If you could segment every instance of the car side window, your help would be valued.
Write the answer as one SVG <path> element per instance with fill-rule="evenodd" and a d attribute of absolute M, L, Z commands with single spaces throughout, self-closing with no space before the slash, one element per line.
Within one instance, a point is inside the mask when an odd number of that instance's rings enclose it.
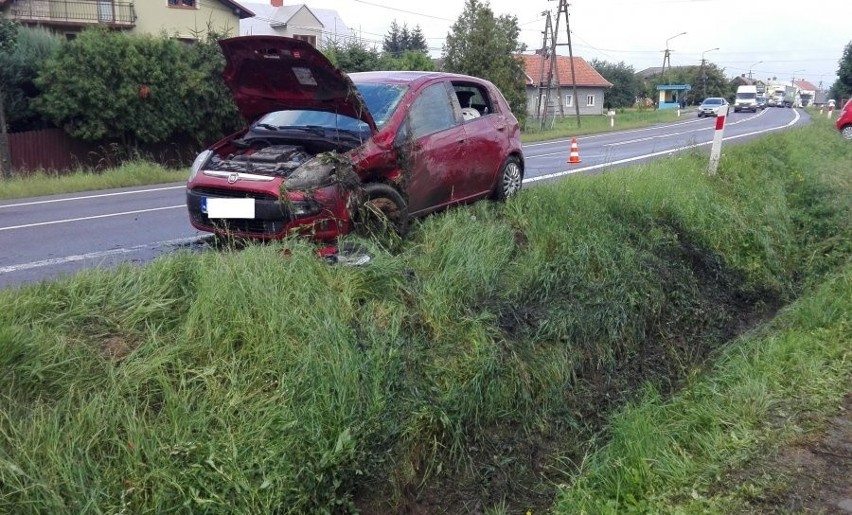
<path fill-rule="evenodd" d="M 453 81 L 452 86 L 456 97 L 460 105 L 465 122 L 466 121 L 490 114 L 495 112 L 494 104 L 487 89 L 483 86 L 475 84 Z"/>
<path fill-rule="evenodd" d="M 407 131 L 414 139 L 450 128 L 457 124 L 457 119 L 445 83 L 438 83 L 426 87 L 420 94 L 410 109 L 406 125 Z"/>

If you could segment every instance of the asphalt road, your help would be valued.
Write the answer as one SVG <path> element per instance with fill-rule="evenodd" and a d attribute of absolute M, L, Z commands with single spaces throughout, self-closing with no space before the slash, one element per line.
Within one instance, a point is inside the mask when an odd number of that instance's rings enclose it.
<path fill-rule="evenodd" d="M 0 288 L 8 288 L 54 278 L 89 268 L 127 262 L 144 263 L 162 254 L 182 248 L 203 248 L 209 240 L 208 235 L 192 229 L 186 213 L 184 183 L 141 188 L 128 188 L 77 194 L 70 194 L 0 202 Z M 647 128 L 577 137 L 581 163 L 568 165 L 570 139 L 524 145 L 526 164 L 524 187 L 555 181 L 575 173 L 597 173 L 609 169 L 633 164 L 690 149 L 700 149 L 708 154 L 716 121 L 710 118 L 696 118 L 694 113 L 687 113 L 679 122 Z M 725 144 L 739 142 L 808 122 L 808 114 L 796 109 L 770 108 L 757 113 L 730 113 L 725 128 Z"/>

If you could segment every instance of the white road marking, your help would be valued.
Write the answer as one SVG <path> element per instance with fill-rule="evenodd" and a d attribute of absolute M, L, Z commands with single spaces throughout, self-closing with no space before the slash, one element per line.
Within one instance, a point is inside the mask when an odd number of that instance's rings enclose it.
<path fill-rule="evenodd" d="M 693 148 L 709 145 L 713 142 L 711 141 L 706 142 L 642 155 L 601 164 L 557 172 L 524 179 L 523 184 L 531 183 L 543 180 L 560 177 L 581 172 L 595 170 L 632 162 L 653 157 L 671 154 Z M 741 138 L 770 132 L 790 127 L 797 123 L 800 118 L 798 111 L 794 110 L 795 115 L 793 120 L 787 124 L 782 126 L 726 137 L 722 140 L 732 140 Z"/>
<path fill-rule="evenodd" d="M 616 135 L 638 133 L 647 131 L 674 127 L 701 122 L 705 122 L 707 120 L 695 118 L 695 119 L 677 122 L 667 125 L 662 125 L 622 131 L 617 131 L 577 136 L 585 140 Z M 544 142 L 525 144 L 523 148 L 526 148 L 558 143 L 570 143 L 571 138 L 561 140 L 552 140 Z M 766 108 L 758 113 L 746 118 L 743 118 L 734 122 L 726 123 L 726 126 L 741 123 L 762 115 L 766 112 Z M 525 156 L 525 160 L 528 160 L 553 154 L 541 154 L 543 155 Z M 705 129 L 714 130 L 714 125 L 710 125 L 706 127 L 702 127 L 696 130 L 703 130 Z M 658 136 L 652 136 L 646 139 L 651 139 L 659 137 L 668 137 L 673 134 L 666 134 Z M 634 141 L 643 141 L 643 139 L 638 139 Z M 675 133 L 678 134 L 686 134 L 684 133 Z"/>
<path fill-rule="evenodd" d="M 203 238 L 197 236 L 195 237 L 177 239 L 116 249 L 62 257 L 2 267 L 0 267 L 0 274 L 17 272 L 81 261 L 104 258 L 116 255 L 121 255 L 133 253 L 142 250 L 152 249 L 156 247 L 178 245 L 195 242 Z"/>
<path fill-rule="evenodd" d="M 0 227 L 0 231 L 4 231 L 50 225 L 67 223 L 120 216 L 174 209 L 181 208 L 185 209 L 187 205 L 183 204 L 170 206 L 130 211 L 85 217 L 74 218 L 61 220 L 56 220 L 5 227 Z"/>
<path fill-rule="evenodd" d="M 4 205 L 0 205 L 0 209 L 4 209 L 18 207 L 25 207 L 46 204 L 64 202 L 84 200 L 117 196 L 137 194 L 141 194 L 151 192 L 165 191 L 179 189 L 185 189 L 185 185 L 175 186 L 163 187 L 129 191 L 109 193 L 56 199 L 36 201 Z"/>

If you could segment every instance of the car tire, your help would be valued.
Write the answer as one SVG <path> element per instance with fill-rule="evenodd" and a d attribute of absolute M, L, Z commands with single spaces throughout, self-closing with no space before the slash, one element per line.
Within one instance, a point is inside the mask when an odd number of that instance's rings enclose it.
<path fill-rule="evenodd" d="M 852 125 L 846 125 L 841 129 L 841 133 L 844 139 L 848 140 L 852 140 Z"/>
<path fill-rule="evenodd" d="M 523 174 L 523 170 L 519 159 L 515 156 L 509 156 L 501 166 L 492 196 L 493 200 L 504 201 L 518 193 L 522 189 Z"/>
<path fill-rule="evenodd" d="M 697 114 L 698 118 L 702 118 L 704 115 L 704 114 L 700 112 Z"/>
<path fill-rule="evenodd" d="M 403 236 L 408 232 L 410 220 L 407 203 L 398 190 L 388 184 L 380 183 L 368 183 L 363 187 L 358 208 L 355 215 L 355 232 L 362 236 L 381 236 L 390 231 L 399 236 Z"/>

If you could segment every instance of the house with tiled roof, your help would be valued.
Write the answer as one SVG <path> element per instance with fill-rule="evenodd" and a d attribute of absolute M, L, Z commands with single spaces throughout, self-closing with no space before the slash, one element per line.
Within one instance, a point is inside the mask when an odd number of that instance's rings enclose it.
<path fill-rule="evenodd" d="M 344 43 L 352 37 L 350 29 L 335 10 L 310 7 L 304 4 L 284 5 L 283 0 L 269 0 L 263 3 L 242 2 L 246 7 L 254 12 L 256 16 L 240 20 L 240 35 L 273 35 L 291 37 L 306 41 L 316 47 L 324 47 L 334 43 Z"/>
<path fill-rule="evenodd" d="M 802 79 L 803 80 L 793 81 L 793 85 L 798 88 L 801 101 L 803 107 L 815 103 L 815 99 L 818 88 L 813 84 L 806 80 Z"/>
<path fill-rule="evenodd" d="M 239 20 L 254 14 L 234 0 L 0 0 L 0 15 L 30 26 L 40 26 L 71 39 L 87 27 L 103 27 L 135 33 L 159 35 L 163 33 L 179 39 L 191 41 L 204 37 L 210 28 L 216 31 L 237 35 L 239 30 Z"/>
<path fill-rule="evenodd" d="M 571 57 L 558 55 L 555 59 L 552 86 L 549 96 L 550 100 L 547 108 L 549 113 L 563 113 L 570 115 L 576 112 L 573 86 L 576 81 L 577 98 L 580 115 L 601 115 L 604 111 L 604 97 L 606 90 L 613 86 L 586 61 L 580 57 L 573 57 L 574 80 L 572 74 Z M 527 110 L 530 116 L 537 117 L 543 112 L 542 104 L 547 95 L 548 75 L 551 68 L 551 57 L 538 54 L 521 54 L 517 56 L 522 62 L 526 77 Z M 558 85 L 561 96 L 561 110 L 559 105 L 560 100 L 556 87 Z"/>

